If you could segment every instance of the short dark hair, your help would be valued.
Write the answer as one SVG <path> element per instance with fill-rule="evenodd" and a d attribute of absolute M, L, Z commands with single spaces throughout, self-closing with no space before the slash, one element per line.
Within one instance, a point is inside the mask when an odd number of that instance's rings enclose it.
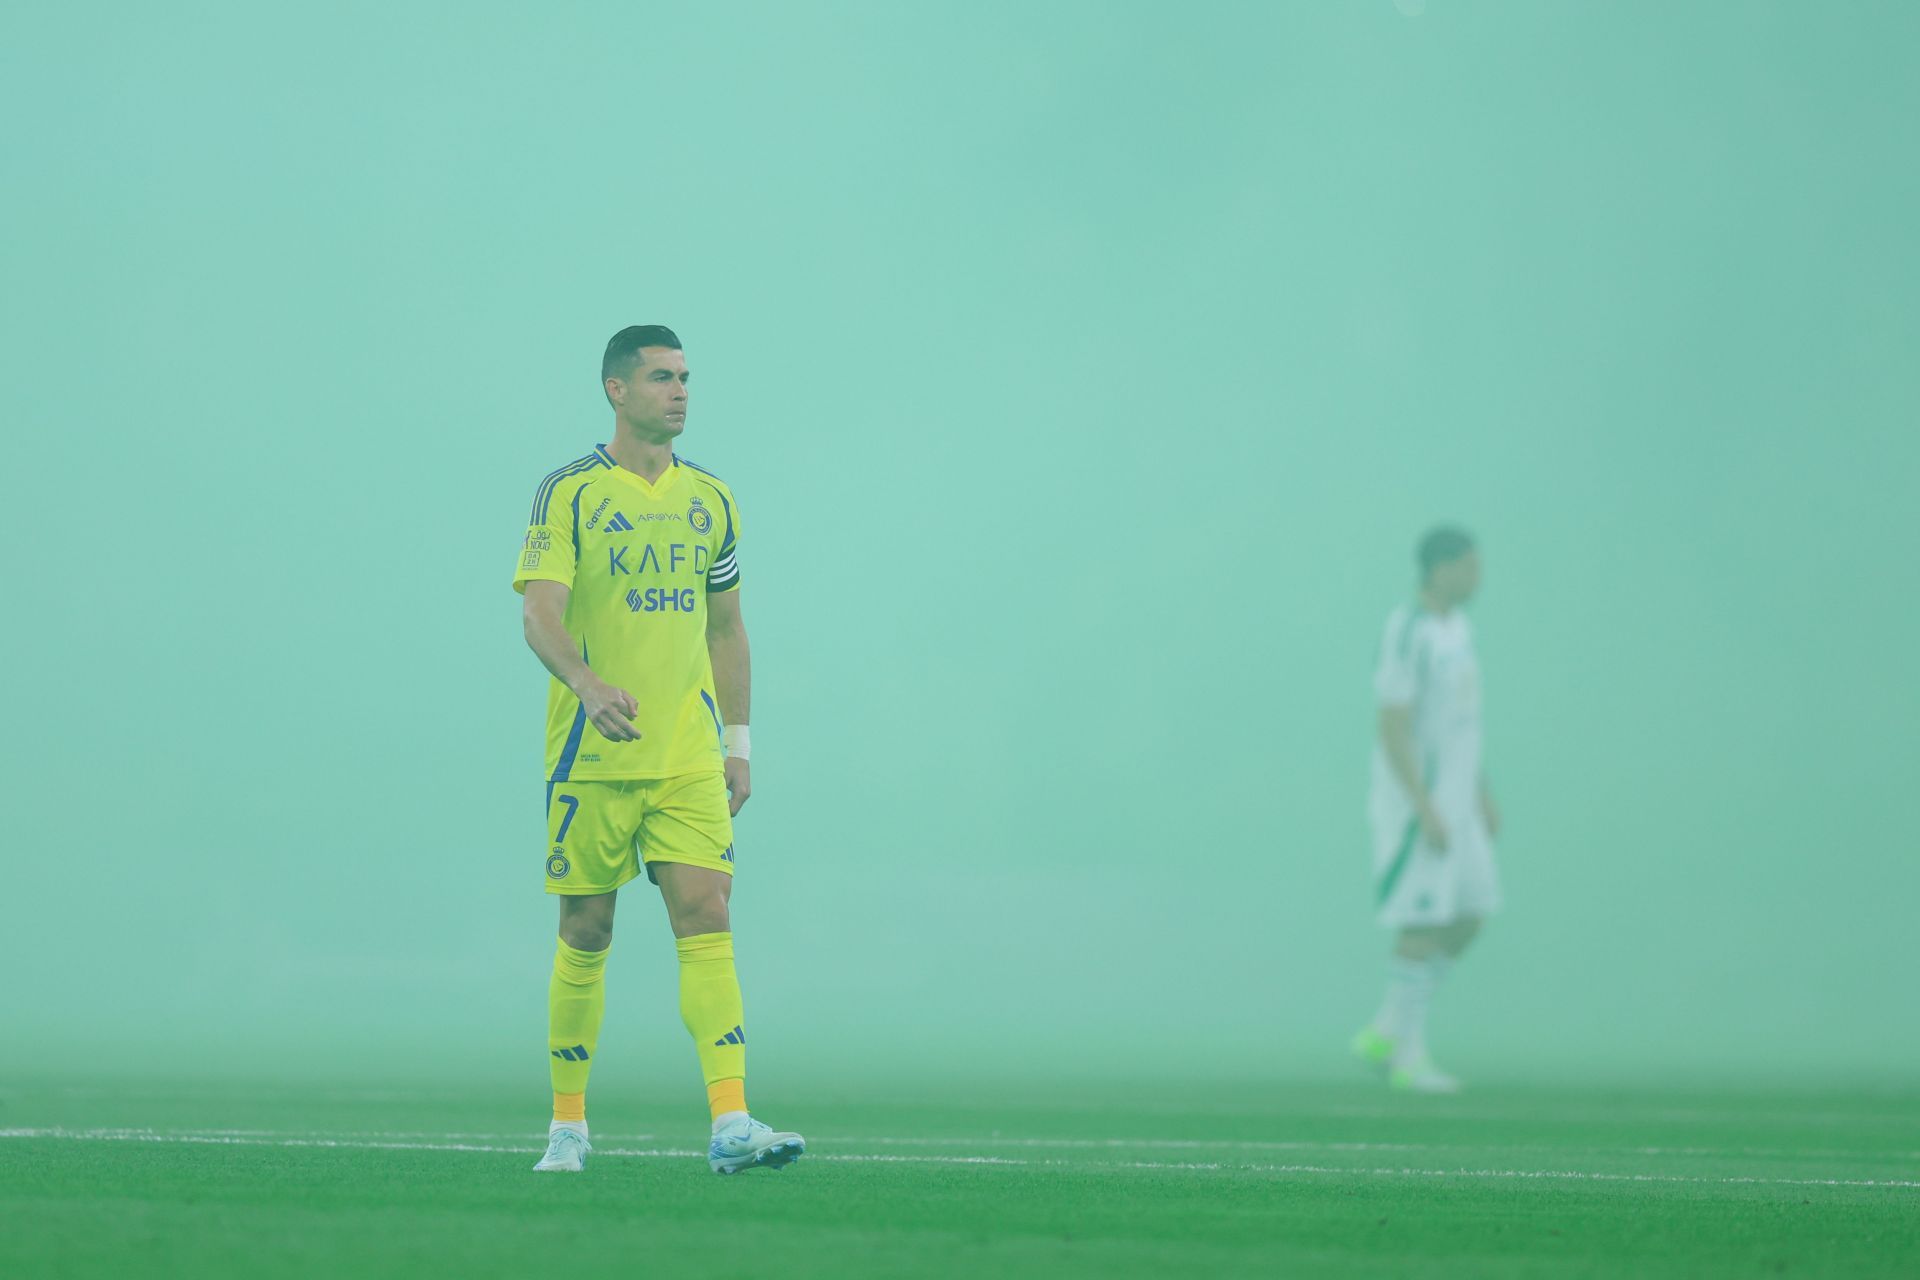
<path fill-rule="evenodd" d="M 1471 535 L 1463 529 L 1451 526 L 1441 526 L 1430 530 L 1421 539 L 1415 552 L 1422 582 L 1426 580 L 1435 568 L 1458 559 L 1475 549 L 1475 543 Z"/>
<path fill-rule="evenodd" d="M 602 371 L 602 387 L 608 379 L 616 378 L 625 379 L 638 362 L 641 349 L 649 347 L 662 347 L 678 350 L 682 349 L 681 341 L 671 329 L 661 325 L 633 325 L 622 329 L 609 340 L 603 356 Z"/>

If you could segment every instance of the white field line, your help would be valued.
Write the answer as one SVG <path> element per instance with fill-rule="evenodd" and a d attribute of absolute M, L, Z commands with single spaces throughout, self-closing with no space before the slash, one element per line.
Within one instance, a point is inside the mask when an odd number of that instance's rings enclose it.
<path fill-rule="evenodd" d="M 1666 1123 L 1724 1124 L 1747 1121 L 1744 1116 L 1730 1116 L 1726 1111 L 1677 1107 L 1636 1108 L 1630 1101 L 1616 1107 L 1562 1108 L 1556 1117 L 1566 1121 L 1616 1123 L 1626 1119 Z M 134 1100 L 208 1100 L 224 1104 L 231 1102 L 230 1094 L 217 1090 L 165 1090 L 71 1086 L 60 1091 L 62 1097 L 77 1099 L 99 1098 L 119 1102 Z M 1879 1131 L 1920 1126 L 1920 1118 L 1910 1113 L 1891 1116 L 1858 1112 L 1788 1111 L 1781 1117 L 1801 1125 L 1869 1127 Z M 300 1102 L 423 1104 L 438 1097 L 429 1091 L 333 1089 L 297 1095 Z M 1505 1122 L 1524 1117 L 1524 1112 L 1472 1105 L 1483 1098 L 1476 1094 L 1464 1099 L 1412 1099 L 1408 1102 L 1434 1104 L 1431 1114 L 1451 1120 Z M 1382 1104 L 1330 1102 L 1314 1109 L 1317 1116 L 1404 1121 L 1411 1114 L 1408 1108 Z"/>
<path fill-rule="evenodd" d="M 1074 1170 L 1105 1169 L 1177 1171 L 1227 1171 L 1326 1176 L 1357 1176 L 1730 1185 L 1814 1186 L 1920 1190 L 1920 1180 L 1789 1178 L 1746 1176 L 1716 1177 L 1665 1174 L 1543 1170 L 1394 1167 L 1347 1167 L 1298 1164 L 1261 1164 L 1167 1161 L 1082 1161 L 986 1156 L 908 1155 L 869 1153 L 812 1153 L 812 1159 L 841 1162 L 1005 1166 Z M 30 1129 L 0 1129 L 0 1139 L 51 1139 L 204 1145 L 367 1150 L 411 1150 L 533 1155 L 542 1149 L 536 1144 L 506 1146 L 474 1143 L 385 1141 L 332 1138 L 251 1137 L 212 1133 L 188 1134 L 126 1129 L 100 1130 Z M 706 1153 L 690 1149 L 598 1147 L 595 1155 L 628 1158 L 699 1158 Z"/>
<path fill-rule="evenodd" d="M 840 1136 L 833 1141 L 855 1146 L 902 1147 L 999 1147 L 1070 1150 L 1126 1150 L 1404 1152 L 1475 1152 L 1485 1150 L 1485 1144 L 1340 1142 L 1336 1141 L 1130 1138 L 1031 1138 L 994 1135 L 971 1137 L 933 1136 Z M 1920 1160 L 1920 1151 L 1875 1151 L 1738 1147 L 1581 1146 L 1502 1143 L 1502 1150 L 1607 1156 L 1635 1155 L 1724 1158 L 1746 1157 L 1765 1158 L 1856 1160 L 1887 1162 Z M 526 1132 L 463 1132 L 384 1130 L 306 1130 L 198 1127 L 189 1129 L 97 1128 L 84 1131 L 96 1137 L 174 1134 L 184 1138 L 221 1137 L 368 1139 L 385 1142 L 400 1139 L 429 1139 L 439 1142 L 519 1142 L 529 1140 Z M 660 1137 L 650 1133 L 601 1133 L 600 1142 L 654 1142 Z"/>
<path fill-rule="evenodd" d="M 984 1137 L 839 1137 L 836 1141 L 857 1145 L 896 1146 L 993 1146 L 1039 1148 L 1105 1150 L 1127 1149 L 1289 1151 L 1318 1150 L 1356 1152 L 1381 1151 L 1484 1151 L 1487 1144 L 1425 1143 L 1390 1143 L 1292 1140 L 1164 1139 L 1105 1138 L 1079 1139 L 1006 1137 L 997 1134 Z M 1824 1150 L 1733 1147 L 1670 1147 L 1648 1146 L 1608 1147 L 1502 1143 L 1501 1149 L 1597 1155 L 1642 1155 L 1696 1157 L 1764 1157 L 1818 1159 L 1852 1159 L 1882 1161 L 1920 1160 L 1920 1151 L 1869 1152 L 1849 1150 Z"/>
<path fill-rule="evenodd" d="M 992 1147 L 1005 1146 L 1042 1149 L 1122 1150 L 1133 1149 L 1290 1151 L 1294 1150 L 1365 1151 L 1414 1151 L 1434 1148 L 1418 1144 L 1345 1142 L 1224 1140 L 1013 1138 L 996 1135 L 985 1137 L 838 1137 L 834 1141 L 851 1145 Z M 381 1140 L 424 1138 L 445 1141 L 511 1142 L 528 1140 L 528 1132 L 429 1132 L 382 1130 L 307 1130 L 219 1128 L 160 1130 L 129 1128 L 91 1128 L 83 1132 L 100 1137 L 125 1135 L 174 1134 L 187 1137 L 376 1139 Z M 595 1140 L 614 1142 L 647 1142 L 660 1140 L 652 1133 L 598 1133 Z"/>
<path fill-rule="evenodd" d="M 1628 1104 L 1615 1111 L 1602 1108 L 1567 1108 L 1556 1112 L 1556 1119 L 1573 1122 L 1616 1123 L 1626 1119 L 1642 1122 L 1714 1125 L 1746 1122 L 1746 1118 L 1721 1111 L 1674 1108 L 1638 1109 Z M 1803 1125 L 1870 1127 L 1877 1129 L 1911 1127 L 1919 1122 L 1910 1114 L 1890 1116 L 1852 1112 L 1824 1112 L 1792 1111 L 1783 1113 L 1781 1118 Z M 1434 1117 L 1457 1121 L 1507 1122 L 1524 1117 L 1519 1113 L 1492 1108 L 1475 1108 L 1446 1099 L 1419 1099 L 1437 1104 L 1429 1110 Z M 1353 1119 L 1404 1121 L 1412 1113 L 1406 1108 L 1368 1104 L 1331 1103 L 1317 1110 L 1319 1115 Z"/>

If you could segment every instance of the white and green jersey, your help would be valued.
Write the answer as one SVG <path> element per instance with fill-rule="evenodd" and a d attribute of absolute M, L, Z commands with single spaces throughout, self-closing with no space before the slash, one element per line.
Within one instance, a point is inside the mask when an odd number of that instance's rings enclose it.
<path fill-rule="evenodd" d="M 1374 677 L 1375 696 L 1380 706 L 1404 706 L 1412 708 L 1414 740 L 1430 795 L 1445 818 L 1459 807 L 1472 808 L 1477 801 L 1482 766 L 1481 675 L 1470 622 L 1459 608 L 1437 615 L 1412 604 L 1397 609 L 1388 618 Z M 1374 781 L 1376 791 L 1384 786 L 1404 797 L 1404 791 L 1390 769 L 1383 746 L 1375 744 Z"/>
<path fill-rule="evenodd" d="M 1415 818 L 1415 804 L 1391 769 L 1383 744 L 1374 743 L 1369 811 L 1373 838 L 1373 876 L 1378 922 L 1392 928 L 1442 925 L 1464 916 L 1484 917 L 1500 907 L 1501 894 L 1492 841 L 1479 804 L 1482 763 L 1481 676 L 1470 623 L 1458 609 L 1438 615 L 1410 605 L 1396 610 L 1387 621 L 1373 682 L 1378 705 L 1412 708 L 1414 744 L 1427 791 L 1449 834 L 1445 852 L 1427 847 Z"/>

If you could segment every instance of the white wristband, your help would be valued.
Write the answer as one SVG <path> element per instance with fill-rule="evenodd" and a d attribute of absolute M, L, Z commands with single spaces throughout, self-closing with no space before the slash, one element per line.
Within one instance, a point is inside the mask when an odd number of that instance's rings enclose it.
<path fill-rule="evenodd" d="M 748 759 L 750 754 L 750 738 L 749 725 L 725 725 L 722 736 L 724 755 L 729 758 Z"/>

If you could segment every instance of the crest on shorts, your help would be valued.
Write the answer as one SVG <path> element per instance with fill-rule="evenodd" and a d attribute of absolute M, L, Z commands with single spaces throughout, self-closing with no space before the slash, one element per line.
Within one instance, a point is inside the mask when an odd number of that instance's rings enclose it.
<path fill-rule="evenodd" d="M 687 521 L 696 533 L 705 534 L 710 531 L 713 522 L 710 510 L 705 507 L 699 497 L 694 497 L 687 514 Z"/>
<path fill-rule="evenodd" d="M 549 878 L 556 879 L 563 879 L 570 873 L 570 863 L 567 857 L 556 849 L 547 860 L 546 868 Z"/>

